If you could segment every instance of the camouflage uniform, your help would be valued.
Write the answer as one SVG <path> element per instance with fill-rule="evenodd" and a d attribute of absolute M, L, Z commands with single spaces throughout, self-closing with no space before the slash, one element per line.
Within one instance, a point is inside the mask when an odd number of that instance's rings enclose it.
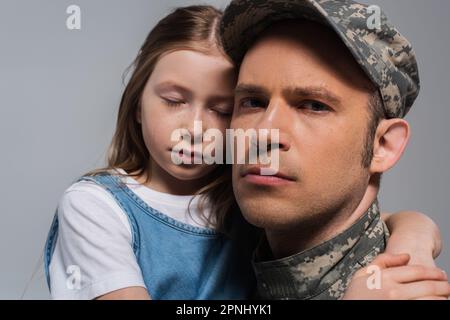
<path fill-rule="evenodd" d="M 232 0 L 226 9 L 220 27 L 220 38 L 226 53 L 232 58 L 236 65 L 240 66 L 245 54 L 262 32 L 278 21 L 297 19 L 311 20 L 327 26 L 333 30 L 350 51 L 355 60 L 379 91 L 382 98 L 386 118 L 402 118 L 408 113 L 419 93 L 420 83 L 416 57 L 411 45 L 387 19 L 386 15 L 377 7 L 372 7 L 349 0 Z M 336 299 L 341 298 L 354 272 L 371 261 L 376 255 L 384 250 L 387 237 L 387 230 L 380 218 L 377 203 L 374 203 L 365 215 L 356 224 L 333 239 L 322 244 L 317 247 L 287 258 L 275 261 L 255 261 L 254 265 L 258 282 L 258 290 L 261 297 L 268 299 Z M 379 9 L 379 25 L 372 23 L 377 11 L 372 9 Z"/>
<path fill-rule="evenodd" d="M 354 273 L 361 268 L 368 265 L 377 255 L 385 250 L 386 243 L 389 236 L 387 227 L 381 219 L 377 201 L 375 201 L 365 214 L 351 227 L 332 239 L 313 248 L 292 256 L 277 260 L 261 261 L 256 253 L 253 262 L 257 283 L 258 297 L 264 299 L 318 299 L 322 300 L 339 299 L 344 295 L 346 289 L 349 284 Z M 262 242 L 256 252 L 260 254 L 264 251 L 269 251 L 267 243 Z"/>

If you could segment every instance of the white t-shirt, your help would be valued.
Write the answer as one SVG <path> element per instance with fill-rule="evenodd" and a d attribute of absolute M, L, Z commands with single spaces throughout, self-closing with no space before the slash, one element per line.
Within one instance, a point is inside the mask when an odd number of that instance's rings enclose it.
<path fill-rule="evenodd" d="M 145 287 L 141 272 L 132 248 L 131 228 L 127 217 L 110 193 L 96 183 L 88 181 L 80 181 L 69 187 L 64 193 L 58 205 L 59 232 L 54 251 L 49 268 L 51 294 L 54 299 L 92 299 L 110 292 L 120 289 L 133 286 Z M 134 179 L 130 177 L 124 177 L 122 181 L 138 196 L 151 207 L 176 220 L 198 227 L 208 227 L 205 220 L 201 218 L 197 208 L 198 196 L 192 200 L 189 214 L 187 210 L 188 205 L 193 196 L 179 196 L 158 192 L 140 184 Z M 126 172 L 118 168 L 121 173 Z"/>

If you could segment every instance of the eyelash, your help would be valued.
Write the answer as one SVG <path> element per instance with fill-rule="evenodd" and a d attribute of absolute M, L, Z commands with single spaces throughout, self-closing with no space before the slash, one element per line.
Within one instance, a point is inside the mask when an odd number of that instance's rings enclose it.
<path fill-rule="evenodd" d="M 256 98 L 244 98 L 239 102 L 239 106 L 240 108 L 249 109 L 255 109 L 260 107 L 260 106 L 264 104 L 262 101 Z M 258 107 L 253 107 L 245 106 L 243 105 L 247 102 L 257 102 Z"/>
<path fill-rule="evenodd" d="M 313 108 L 309 108 L 306 110 L 316 113 L 320 113 L 327 112 L 332 110 L 329 106 L 323 103 L 316 101 L 312 100 L 309 100 L 302 102 L 301 106 L 298 108 L 300 108 L 304 105 L 308 103 L 318 105 L 322 108 L 324 109 L 319 111 L 317 110 L 313 110 Z"/>
<path fill-rule="evenodd" d="M 232 115 L 232 112 L 226 112 L 219 110 L 215 108 L 211 108 L 210 110 L 211 110 L 218 114 L 219 116 L 228 117 Z"/>
<path fill-rule="evenodd" d="M 164 99 L 162 99 L 164 103 L 170 107 L 178 107 L 185 103 L 182 101 L 176 101 L 168 99 L 162 98 Z"/>
<path fill-rule="evenodd" d="M 175 107 L 179 107 L 185 103 L 186 102 L 180 101 L 176 101 L 164 98 L 162 98 L 163 102 L 170 107 L 177 108 Z M 230 112 L 228 113 L 220 111 L 216 109 L 210 109 L 215 112 L 220 116 L 223 117 L 228 117 L 232 115 L 232 113 Z"/>

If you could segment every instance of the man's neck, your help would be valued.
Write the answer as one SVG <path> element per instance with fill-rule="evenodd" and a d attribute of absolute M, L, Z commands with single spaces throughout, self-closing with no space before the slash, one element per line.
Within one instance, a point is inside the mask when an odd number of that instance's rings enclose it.
<path fill-rule="evenodd" d="M 275 231 L 266 229 L 265 231 L 268 243 L 274 259 L 279 259 L 299 253 L 312 248 L 320 244 L 329 240 L 351 227 L 358 219 L 362 217 L 377 198 L 378 191 L 378 187 L 370 183 L 361 201 L 357 205 L 355 210 L 355 205 L 350 205 L 351 208 L 344 208 L 334 214 L 333 218 L 328 221 L 324 221 L 318 220 L 317 223 L 311 223 L 307 225 L 301 225 L 289 230 Z"/>

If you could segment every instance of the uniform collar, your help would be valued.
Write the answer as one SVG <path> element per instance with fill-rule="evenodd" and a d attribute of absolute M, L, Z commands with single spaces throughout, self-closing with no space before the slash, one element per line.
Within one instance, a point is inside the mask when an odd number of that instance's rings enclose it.
<path fill-rule="evenodd" d="M 308 299 L 329 288 L 339 280 L 347 278 L 354 268 L 354 264 L 362 260 L 375 246 L 379 241 L 380 236 L 384 236 L 383 230 L 380 230 L 380 213 L 377 200 L 376 199 L 363 216 L 348 229 L 330 240 L 315 247 L 302 252 L 282 259 L 267 261 L 257 260 L 262 255 L 256 254 L 269 250 L 267 241 L 264 237 L 254 255 L 253 264 L 258 284 L 258 292 L 263 299 Z"/>

